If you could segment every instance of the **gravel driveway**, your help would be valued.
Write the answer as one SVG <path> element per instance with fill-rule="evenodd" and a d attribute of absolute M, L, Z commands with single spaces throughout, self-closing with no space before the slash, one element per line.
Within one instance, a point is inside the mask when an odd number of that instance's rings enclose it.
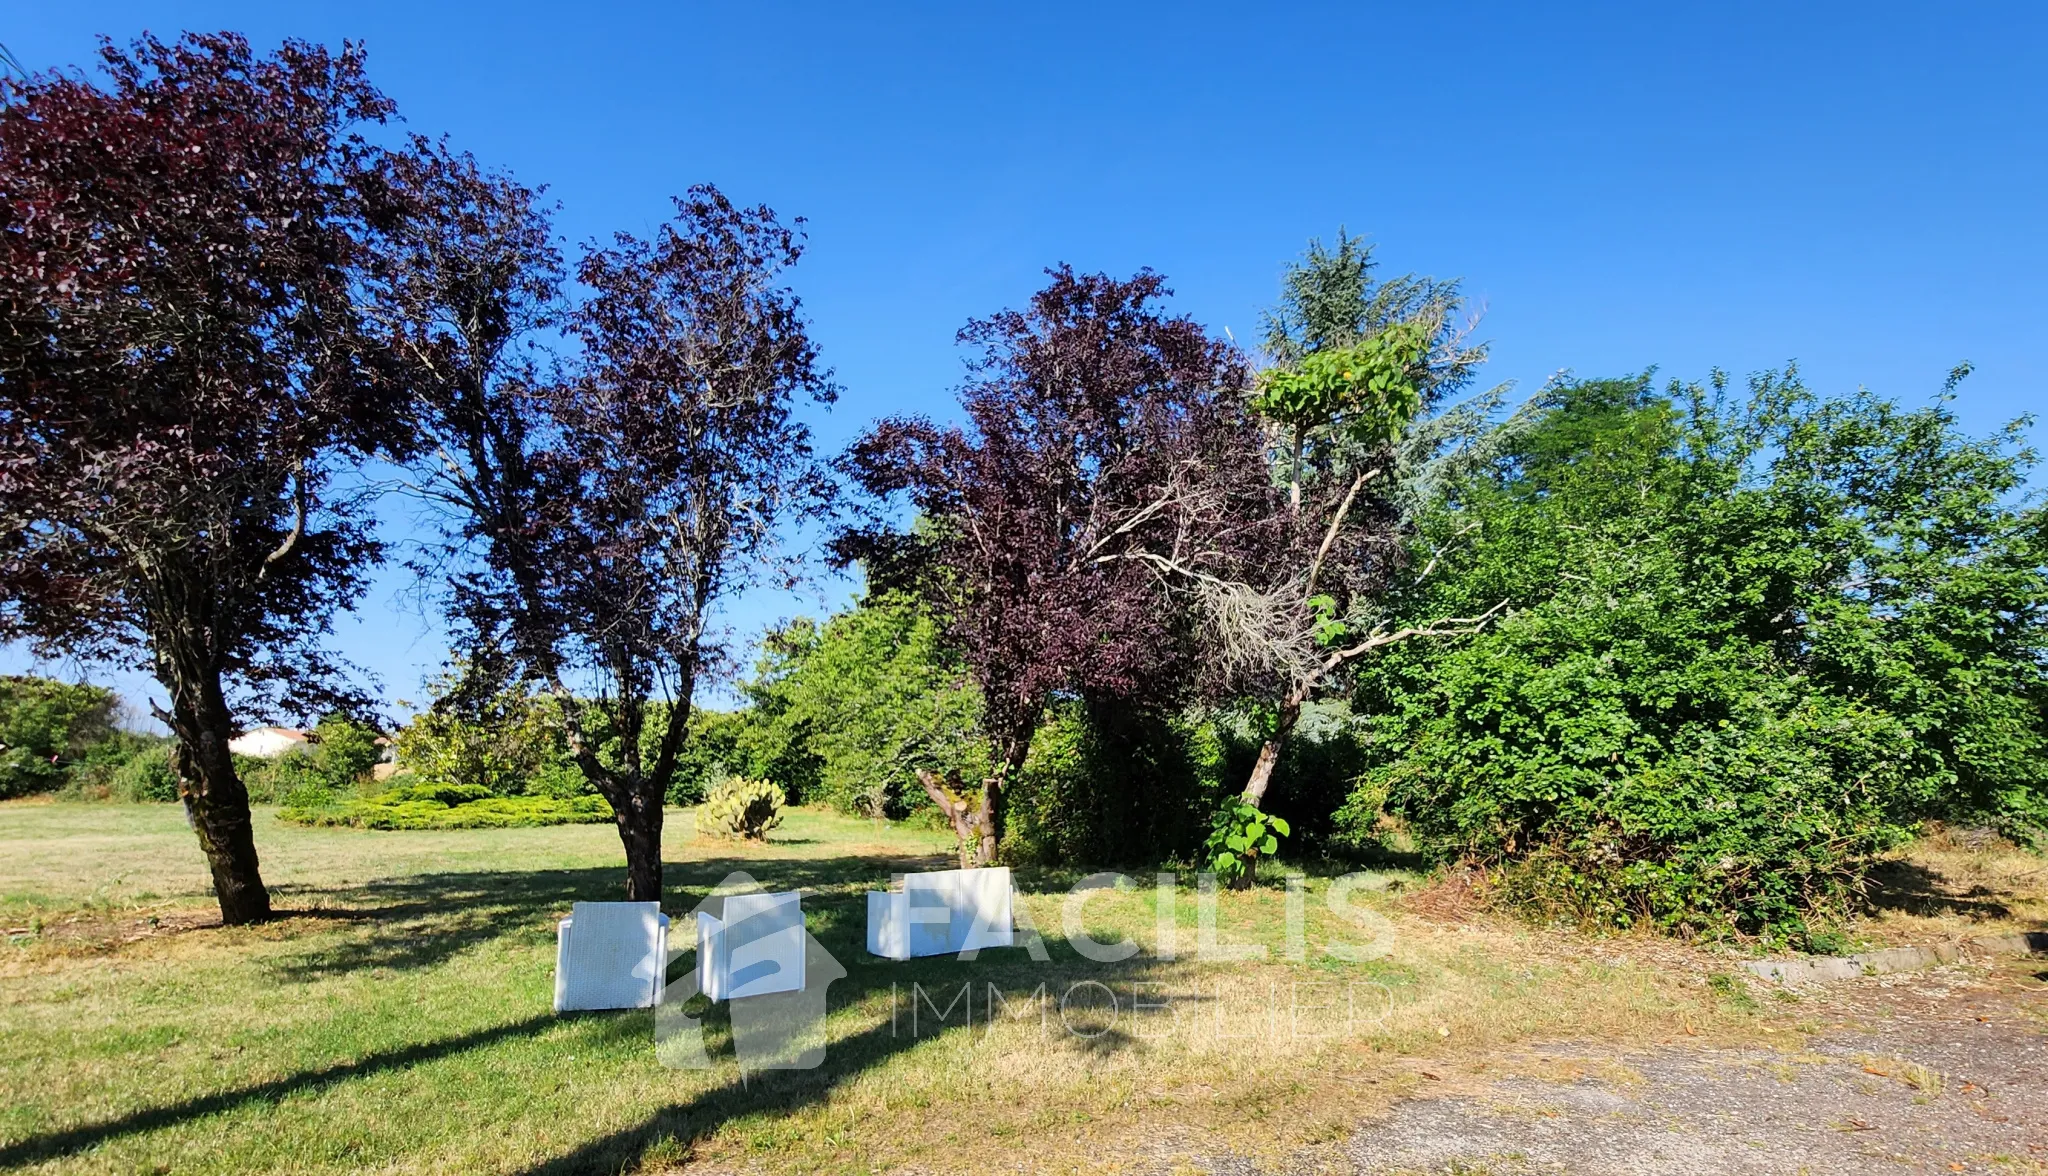
<path fill-rule="evenodd" d="M 1856 980 L 1804 991 L 1796 1004 L 1780 1003 L 1759 983 L 1759 1016 L 1779 1048 L 1713 1048 L 1680 1044 L 1630 1053 L 1586 1044 L 1562 1044 L 1533 1052 L 1520 1069 L 1557 1075 L 1557 1079 L 1443 1080 L 1440 1095 L 1407 1098 L 1337 1143 L 1301 1152 L 1277 1168 L 1288 1173 L 1350 1173 L 1374 1176 L 1570 1173 L 1591 1176 L 1903 1172 L 1994 1172 L 2048 1176 L 2048 959 L 2012 960 L 1990 969 L 1957 967 Z M 1276 1170 L 1238 1157 L 1213 1157 L 1201 1166 L 1217 1176 L 1240 1176 Z"/>
<path fill-rule="evenodd" d="M 1316 1166 L 1365 1173 L 1577 1173 L 1596 1174 L 2000 1171 L 2048 1174 L 2048 972 L 2034 959 L 1987 971 L 1955 968 L 1847 982 L 1804 1000 L 1785 1049 L 1664 1049 L 1650 1053 L 1608 1056 L 1586 1076 L 1563 1082 L 1511 1079 L 1471 1092 L 1406 1100 L 1380 1120 L 1363 1125 L 1335 1156 L 1324 1155 Z"/>

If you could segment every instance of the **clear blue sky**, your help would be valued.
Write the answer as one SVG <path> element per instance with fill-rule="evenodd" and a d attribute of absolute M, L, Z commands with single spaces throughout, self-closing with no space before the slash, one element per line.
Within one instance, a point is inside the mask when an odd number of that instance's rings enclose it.
<path fill-rule="evenodd" d="M 1964 418 L 1981 429 L 2042 403 L 2048 247 L 2048 10 L 2037 4 L 1387 5 L 673 3 L 636 5 L 174 3 L 19 4 L 0 20 L 0 37 L 30 69 L 90 61 L 95 35 L 235 28 L 265 48 L 285 36 L 367 42 L 373 75 L 415 130 L 438 134 L 555 192 L 569 239 L 656 224 L 670 195 L 699 180 L 810 221 L 812 249 L 794 279 L 847 394 L 819 431 L 833 447 L 885 412 L 949 413 L 960 368 L 952 334 L 966 318 L 1020 302 L 1055 261 L 1123 273 L 1147 265 L 1169 275 L 1185 311 L 1247 337 L 1290 255 L 1341 225 L 1371 235 L 1387 268 L 1463 277 L 1494 347 L 1489 376 L 1532 391 L 1554 370 L 1699 376 L 1716 364 L 1739 374 L 1797 359 L 1816 388 L 1925 396 L 1963 358 L 1978 366 L 1961 399 Z M 386 698 L 411 698 L 445 650 L 390 575 L 341 628 L 337 644 L 382 677 Z M 731 612 L 744 632 L 804 605 L 757 597 Z"/>

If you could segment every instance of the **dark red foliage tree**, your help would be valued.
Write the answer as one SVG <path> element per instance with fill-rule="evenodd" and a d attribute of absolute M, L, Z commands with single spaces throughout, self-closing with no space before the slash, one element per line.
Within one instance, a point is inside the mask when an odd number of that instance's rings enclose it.
<path fill-rule="evenodd" d="M 159 715 L 175 733 L 182 796 L 207 856 L 224 921 L 242 924 L 268 916 L 245 792 L 226 749 L 238 709 L 262 699 L 300 711 L 334 703 L 335 665 L 316 645 L 333 611 L 355 598 L 377 549 L 353 498 L 336 491 L 335 474 L 390 441 L 395 414 L 351 291 L 365 236 L 353 184 L 368 151 L 349 128 L 386 117 L 392 107 L 365 79 L 362 54 L 288 42 L 275 56 L 256 58 L 243 38 L 226 34 L 102 47 L 106 84 L 51 74 L 0 82 L 0 510 L 0 637 L 31 640 L 40 650 L 143 663 L 170 695 Z"/>
<path fill-rule="evenodd" d="M 1005 782 L 1021 767 L 1048 701 L 1061 691 L 1116 705 L 1156 705 L 1186 696 L 1192 685 L 1192 625 L 1149 553 L 1257 547 L 1276 493 L 1263 462 L 1263 437 L 1245 405 L 1246 372 L 1237 351 L 1189 319 L 1163 313 L 1164 280 L 1147 270 L 1123 281 L 1059 267 L 1026 308 L 968 324 L 959 339 L 979 352 L 961 396 L 965 426 L 943 426 L 916 418 L 881 421 L 841 459 L 852 479 L 882 503 L 908 502 L 919 521 L 908 533 L 876 520 L 839 538 L 837 554 L 866 563 L 871 578 L 916 584 L 945 617 L 983 694 L 994 771 L 972 801 L 934 778 L 925 785 L 980 862 L 993 860 L 1002 837 Z"/>
<path fill-rule="evenodd" d="M 416 204 L 463 208 L 452 233 L 429 239 L 386 284 L 414 324 L 418 355 L 436 357 L 449 378 L 425 384 L 432 455 L 422 464 L 423 488 L 452 510 L 451 547 L 474 561 L 456 580 L 452 603 L 467 654 L 544 685 L 561 702 L 569 743 L 585 776 L 613 807 L 628 860 L 628 899 L 660 900 L 662 805 L 679 763 L 695 684 L 725 654 L 710 613 L 721 597 L 764 576 L 787 573 L 777 549 L 783 527 L 828 509 L 833 483 L 814 458 L 798 402 L 830 403 L 836 396 L 792 292 L 776 281 L 802 253 L 801 235 L 764 208 L 738 209 L 713 187 L 695 187 L 651 242 L 620 234 L 611 247 L 588 249 L 576 275 L 591 294 L 560 320 L 582 349 L 565 371 L 544 382 L 503 360 L 503 330 L 472 332 L 469 322 L 517 325 L 538 315 L 552 289 L 544 221 L 525 192 L 459 162 L 416 155 L 394 187 L 457 191 Z"/>
<path fill-rule="evenodd" d="M 546 678 L 560 618 L 525 615 L 548 607 L 543 548 L 567 521 L 568 501 L 546 482 L 537 456 L 550 437 L 538 376 L 543 333 L 561 321 L 562 263 L 549 213 L 536 190 L 480 168 L 472 156 L 417 138 L 406 149 L 386 155 L 377 177 L 383 235 L 367 280 L 373 314 L 404 369 L 419 437 L 414 490 L 441 509 L 445 543 L 414 560 L 422 582 L 440 589 L 468 670 L 457 682 L 453 704 L 488 699 L 529 665 Z"/>

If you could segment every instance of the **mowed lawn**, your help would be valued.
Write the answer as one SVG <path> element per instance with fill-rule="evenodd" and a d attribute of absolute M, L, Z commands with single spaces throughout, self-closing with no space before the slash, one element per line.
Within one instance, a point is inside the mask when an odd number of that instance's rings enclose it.
<path fill-rule="evenodd" d="M 1084 959 L 1063 936 L 1063 901 L 1075 874 L 1021 870 L 1022 910 L 1045 940 L 1045 963 L 1020 948 L 897 964 L 864 954 L 864 893 L 899 871 L 948 866 L 945 835 L 796 810 L 765 846 L 693 838 L 686 813 L 671 813 L 667 910 L 682 917 L 729 872 L 743 869 L 772 889 L 802 888 L 810 930 L 850 973 L 830 988 L 827 1059 L 817 1070 L 739 1073 L 722 1007 L 705 1013 L 712 1069 L 666 1070 L 655 1061 L 651 1012 L 550 1015 L 556 922 L 574 901 L 619 897 L 624 859 L 609 825 L 497 831 L 397 832 L 292 828 L 258 812 L 258 843 L 282 920 L 252 929 L 216 925 L 197 847 L 176 806 L 0 804 L 0 907 L 9 937 L 0 970 L 0 1169 L 112 1172 L 606 1172 L 692 1168 L 785 1171 L 1113 1169 L 1229 1147 L 1259 1155 L 1341 1137 L 1361 1114 L 1444 1074 L 1541 1070 L 1535 1042 L 1747 1038 L 1760 1019 L 1745 989 L 1709 979 L 1722 957 L 1638 936 L 1598 939 L 1410 911 L 1405 877 L 1384 874 L 1352 898 L 1368 915 L 1340 920 L 1325 904 L 1328 877 L 1309 878 L 1300 961 L 1287 958 L 1287 890 L 1277 883 L 1219 897 L 1215 943 L 1264 945 L 1265 960 L 1203 960 L 1193 879 L 1174 893 L 1175 959 L 1162 960 L 1154 876 L 1088 892 L 1085 929 L 1107 943 L 1128 935 L 1147 950 L 1116 964 Z M 1330 944 L 1372 945 L 1376 959 L 1337 960 Z"/>

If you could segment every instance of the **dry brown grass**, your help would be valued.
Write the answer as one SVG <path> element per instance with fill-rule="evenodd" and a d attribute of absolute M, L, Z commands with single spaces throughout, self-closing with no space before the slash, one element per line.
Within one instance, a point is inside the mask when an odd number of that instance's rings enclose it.
<path fill-rule="evenodd" d="M 1867 908 L 1854 929 L 1860 936 L 1881 945 L 1920 945 L 1992 934 L 2048 930 L 2048 858 L 1981 830 L 1937 829 L 1886 858 L 1873 873 Z"/>

